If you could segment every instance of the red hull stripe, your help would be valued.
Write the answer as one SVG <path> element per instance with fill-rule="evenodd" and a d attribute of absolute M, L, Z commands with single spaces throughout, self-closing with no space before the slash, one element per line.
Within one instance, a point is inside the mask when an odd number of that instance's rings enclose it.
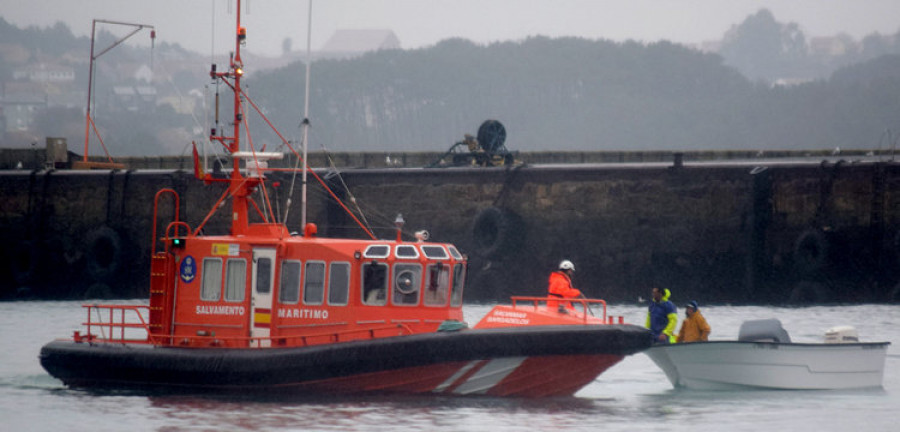
<path fill-rule="evenodd" d="M 362 374 L 300 384 L 300 389 L 309 388 L 309 390 L 342 393 L 372 392 L 383 391 L 387 392 L 418 393 L 429 392 L 456 373 L 470 362 L 454 362 L 435 365 L 414 367 L 395 370 Z"/>
<path fill-rule="evenodd" d="M 434 389 L 433 392 L 440 393 L 448 390 L 451 390 L 466 381 L 469 377 L 486 364 L 486 360 L 477 360 L 469 362 L 449 378 Z"/>
<path fill-rule="evenodd" d="M 590 383 L 598 376 L 610 367 L 622 360 L 625 356 L 619 355 L 601 354 L 599 355 L 575 355 L 530 357 L 499 383 L 488 390 L 486 394 L 494 396 L 507 396 L 511 395 L 529 397 L 566 396 L 571 395 Z"/>
<path fill-rule="evenodd" d="M 465 381 L 450 389 L 452 393 L 461 395 L 484 394 L 518 368 L 527 357 L 513 357 L 509 358 L 492 359 L 470 375 L 466 377 Z"/>
<path fill-rule="evenodd" d="M 420 393 L 429 392 L 464 395 L 484 394 L 494 396 L 543 397 L 550 396 L 570 396 L 591 382 L 604 371 L 621 360 L 623 355 L 574 355 L 507 358 L 446 363 L 355 375 L 300 384 L 298 388 L 332 393 L 385 392 Z"/>

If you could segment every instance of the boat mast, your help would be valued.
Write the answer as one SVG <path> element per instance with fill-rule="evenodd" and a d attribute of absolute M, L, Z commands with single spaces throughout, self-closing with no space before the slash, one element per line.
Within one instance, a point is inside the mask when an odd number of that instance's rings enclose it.
<path fill-rule="evenodd" d="M 308 130 L 310 125 L 309 116 L 309 101 L 311 61 L 311 31 L 312 9 L 312 0 L 308 0 L 308 23 L 307 46 L 307 54 L 305 82 L 304 117 L 302 124 L 303 129 L 302 140 L 302 158 L 303 168 L 301 180 L 301 227 L 306 227 L 307 221 L 307 174 L 308 166 L 307 162 L 308 150 Z"/>
<path fill-rule="evenodd" d="M 243 120 L 241 80 L 243 73 L 243 67 L 240 49 L 246 38 L 246 31 L 241 25 L 241 0 L 236 0 L 236 26 L 235 53 L 230 64 L 234 82 L 234 99 L 233 136 L 229 148 L 232 155 L 233 164 L 230 187 L 232 196 L 232 227 L 233 235 L 243 234 L 249 225 L 248 212 L 247 196 L 249 192 L 244 182 L 244 178 L 240 171 L 240 158 L 236 156 L 240 149 L 240 127 Z"/>
<path fill-rule="evenodd" d="M 228 79 L 232 80 L 230 86 L 234 94 L 233 107 L 233 127 L 232 136 L 211 136 L 211 140 L 220 141 L 232 157 L 232 168 L 229 180 L 228 193 L 232 202 L 232 235 L 238 235 L 247 234 L 249 227 L 248 213 L 249 207 L 248 198 L 251 193 L 262 180 L 257 176 L 244 177 L 240 170 L 240 141 L 241 125 L 243 118 L 241 79 L 243 74 L 243 66 L 240 49 L 246 38 L 246 31 L 241 25 L 241 0 L 236 0 L 236 20 L 235 49 L 231 56 L 229 70 L 222 72 L 217 72 L 214 63 L 210 75 L 214 78 L 219 79 L 228 84 Z"/>

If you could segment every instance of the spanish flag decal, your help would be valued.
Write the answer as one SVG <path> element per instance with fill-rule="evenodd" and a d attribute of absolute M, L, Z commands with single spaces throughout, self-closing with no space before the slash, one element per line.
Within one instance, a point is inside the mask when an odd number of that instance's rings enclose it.
<path fill-rule="evenodd" d="M 256 308 L 254 311 L 254 327 L 261 328 L 270 328 L 271 318 L 271 309 Z"/>

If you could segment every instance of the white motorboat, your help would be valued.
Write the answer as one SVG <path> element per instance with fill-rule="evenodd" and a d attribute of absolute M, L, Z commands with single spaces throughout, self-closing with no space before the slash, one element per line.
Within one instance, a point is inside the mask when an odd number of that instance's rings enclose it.
<path fill-rule="evenodd" d="M 658 345 L 644 351 L 663 371 L 674 387 L 709 390 L 729 390 L 745 388 L 810 390 L 837 389 L 852 389 L 881 387 L 888 342 L 859 342 L 856 330 L 851 327 L 835 327 L 826 332 L 824 343 L 793 343 L 777 319 L 746 321 L 741 327 L 737 341 L 714 341 Z"/>

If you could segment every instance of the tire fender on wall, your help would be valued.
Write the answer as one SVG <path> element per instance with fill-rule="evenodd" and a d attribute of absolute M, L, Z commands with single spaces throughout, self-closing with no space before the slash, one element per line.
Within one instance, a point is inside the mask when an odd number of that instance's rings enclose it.
<path fill-rule="evenodd" d="M 523 232 L 518 216 L 511 212 L 494 207 L 488 207 L 478 213 L 474 220 L 472 231 L 476 252 L 487 258 L 496 258 L 512 250 L 523 241 Z"/>
<path fill-rule="evenodd" d="M 801 274 L 809 274 L 818 272 L 825 268 L 828 263 L 828 258 L 830 250 L 830 243 L 824 232 L 818 229 L 809 229 L 802 232 L 794 243 L 793 258 L 795 267 Z"/>
<path fill-rule="evenodd" d="M 894 239 L 893 237 L 893 242 L 891 245 L 894 253 L 897 259 L 898 264 L 900 264 L 900 230 L 898 230 L 895 234 Z"/>
<path fill-rule="evenodd" d="M 900 283 L 898 283 L 892 290 L 890 294 L 889 295 L 888 301 L 891 303 L 900 303 Z"/>
<path fill-rule="evenodd" d="M 89 232 L 85 240 L 86 247 L 85 254 L 86 261 L 85 268 L 88 275 L 94 282 L 107 282 L 117 274 L 121 267 L 122 261 L 122 242 L 121 238 L 117 232 L 108 226 L 102 226 Z"/>
<path fill-rule="evenodd" d="M 13 278 L 18 284 L 24 285 L 33 282 L 37 277 L 39 273 L 41 251 L 39 244 L 35 241 L 28 240 L 21 243 L 19 250 L 13 251 L 10 261 L 10 267 Z"/>
<path fill-rule="evenodd" d="M 113 298 L 112 291 L 110 287 L 106 284 L 101 282 L 97 282 L 92 284 L 84 290 L 84 292 L 81 297 L 85 300 L 97 300 L 108 299 Z"/>
<path fill-rule="evenodd" d="M 797 305 L 812 304 L 819 304 L 831 301 L 831 295 L 829 289 L 821 283 L 809 281 L 803 281 L 795 285 L 790 294 L 788 301 L 788 303 Z"/>

